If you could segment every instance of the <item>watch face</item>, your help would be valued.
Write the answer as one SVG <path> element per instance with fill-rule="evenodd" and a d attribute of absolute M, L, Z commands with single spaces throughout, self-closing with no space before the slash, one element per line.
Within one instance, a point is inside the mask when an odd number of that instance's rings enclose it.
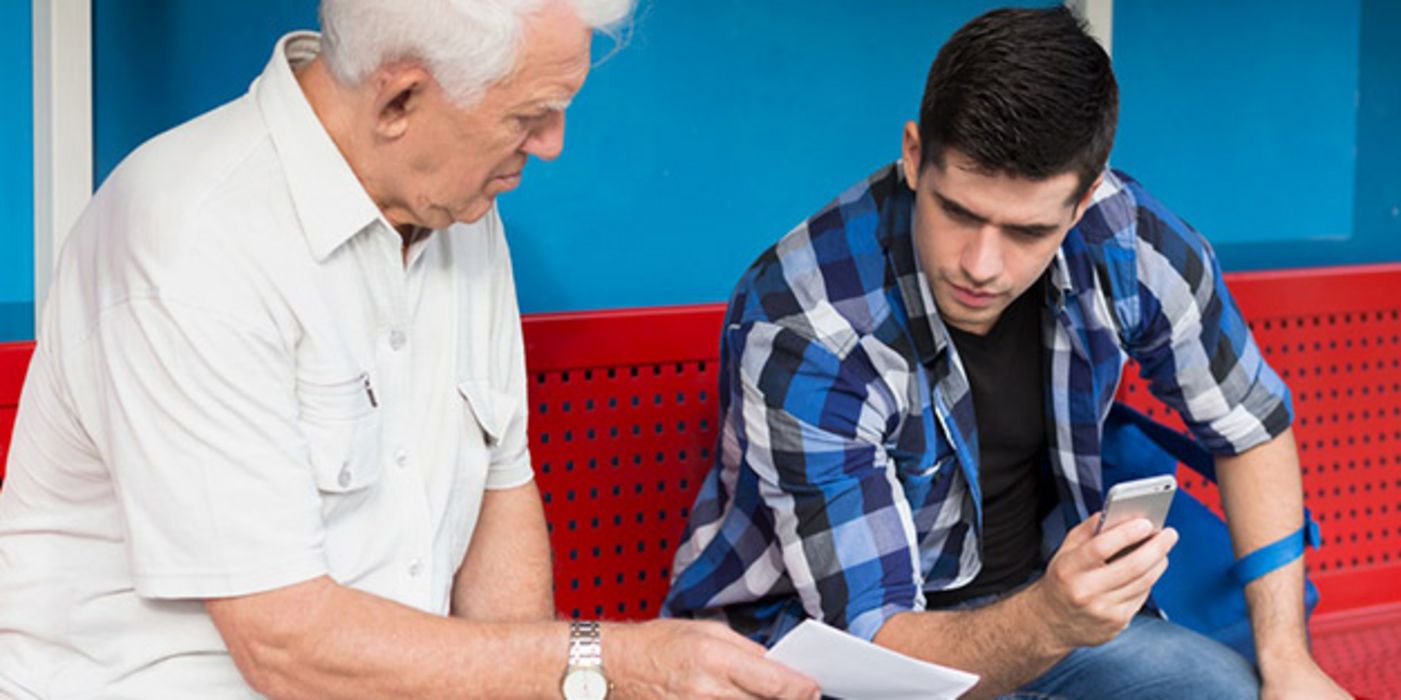
<path fill-rule="evenodd" d="M 562 685 L 562 692 L 566 700 L 604 700 L 608 694 L 608 681 L 600 670 L 591 667 L 571 669 L 564 678 Z"/>

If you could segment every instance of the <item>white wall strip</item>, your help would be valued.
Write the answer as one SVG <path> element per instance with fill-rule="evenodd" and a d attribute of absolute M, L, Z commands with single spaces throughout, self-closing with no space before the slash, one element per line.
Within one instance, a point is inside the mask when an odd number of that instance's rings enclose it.
<path fill-rule="evenodd" d="M 34 200 L 35 305 L 36 321 L 46 295 L 53 268 L 65 237 L 91 196 L 93 177 L 93 148 L 91 14 L 90 0 L 32 0 L 33 22 Z"/>
<path fill-rule="evenodd" d="M 1113 12 L 1114 0 L 1065 0 L 1065 4 L 1088 22 L 1090 32 L 1101 44 L 1107 53 L 1112 56 Z"/>

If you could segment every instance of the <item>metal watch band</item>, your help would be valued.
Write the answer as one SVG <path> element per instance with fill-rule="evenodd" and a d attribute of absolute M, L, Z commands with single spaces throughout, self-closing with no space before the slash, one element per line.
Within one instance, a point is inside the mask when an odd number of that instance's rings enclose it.
<path fill-rule="evenodd" d="M 569 667 L 602 667 L 602 652 L 600 627 L 597 621 L 576 621 L 570 622 Z"/>

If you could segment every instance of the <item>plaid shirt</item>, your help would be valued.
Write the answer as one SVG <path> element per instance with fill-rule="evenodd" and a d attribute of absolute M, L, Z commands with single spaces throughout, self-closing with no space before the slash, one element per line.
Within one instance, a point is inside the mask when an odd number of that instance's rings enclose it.
<path fill-rule="evenodd" d="M 897 166 L 887 166 L 844 194 L 761 255 L 742 277 L 730 301 L 721 346 L 720 405 L 723 418 L 717 466 L 701 486 L 677 559 L 663 614 L 720 619 L 754 639 L 770 644 L 808 616 L 869 639 L 896 613 L 925 609 L 924 594 L 969 583 L 981 569 L 982 500 L 978 480 L 978 440 L 968 379 L 931 296 L 912 238 L 913 196 Z M 1101 508 L 1100 434 L 1127 359 L 1137 361 L 1154 394 L 1181 413 L 1194 435 L 1215 454 L 1236 454 L 1284 432 L 1293 418 L 1288 391 L 1255 346 L 1207 242 L 1126 175 L 1108 170 L 1082 221 L 1070 231 L 1050 266 L 1046 295 L 1048 455 L 1066 528 Z"/>

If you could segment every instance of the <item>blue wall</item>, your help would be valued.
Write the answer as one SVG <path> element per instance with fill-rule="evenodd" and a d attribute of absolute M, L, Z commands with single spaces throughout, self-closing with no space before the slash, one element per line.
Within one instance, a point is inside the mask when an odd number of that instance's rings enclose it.
<path fill-rule="evenodd" d="M 8 96 L 9 102 L 0 123 L 0 219 L 0 342 L 31 338 L 33 334 L 34 265 L 33 240 L 33 141 L 31 2 L 0 2 L 0 93 Z"/>
<path fill-rule="evenodd" d="M 924 75 L 937 47 L 959 24 L 999 2 L 972 0 L 859 3 L 846 0 L 643 0 L 632 43 L 597 68 L 571 111 L 565 157 L 551 164 L 532 164 L 522 188 L 501 198 L 514 250 L 523 308 L 528 312 L 715 301 L 723 298 L 742 269 L 759 251 L 846 186 L 897 156 L 901 122 L 915 115 Z M 1379 0 L 1256 3 L 1193 0 L 1159 3 L 1120 0 L 1115 6 L 1115 59 L 1123 94 L 1123 114 L 1114 163 L 1136 175 L 1215 242 L 1228 269 L 1401 260 L 1401 18 L 1401 3 Z M 315 27 L 315 0 L 94 0 L 96 171 L 99 180 L 140 141 L 244 92 L 284 30 Z M 0 242 L 1 262 L 30 257 L 28 235 Z M 9 3 L 3 12 L 26 12 L 29 3 Z"/>
<path fill-rule="evenodd" d="M 1401 3 L 1382 0 L 1363 1 L 1362 15 L 1361 66 L 1358 118 L 1358 156 L 1354 218 L 1357 233 L 1349 243 L 1350 253 L 1358 260 L 1401 260 Z"/>
<path fill-rule="evenodd" d="M 278 37 L 292 29 L 317 28 L 316 3 L 310 0 L 92 0 L 95 180 L 100 183 L 129 151 L 153 136 L 245 93 L 267 62 Z"/>
<path fill-rule="evenodd" d="M 898 157 L 903 122 L 916 116 L 928 65 L 941 42 L 966 20 L 1001 3 L 990 1 L 860 3 L 843 0 L 709 0 L 703 3 L 662 0 L 644 3 L 633 42 L 598 68 L 570 111 L 570 130 L 564 157 L 555 163 L 531 168 L 523 188 L 502 198 L 502 211 L 508 223 L 524 309 L 553 310 L 723 301 L 747 264 L 763 249 L 848 186 Z"/>
<path fill-rule="evenodd" d="M 994 0 L 862 4 L 858 12 L 849 0 L 710 0 L 706 3 L 642 0 L 631 44 L 598 66 L 572 108 L 565 155 L 555 163 L 531 165 L 521 189 L 502 198 L 502 211 L 509 227 L 523 310 L 530 312 L 722 300 L 745 265 L 767 245 L 851 183 L 898 155 L 901 124 L 916 114 L 925 73 L 937 46 L 966 19 L 1000 4 Z M 314 2 L 266 0 L 233 4 L 177 0 L 95 0 L 96 172 L 100 181 L 140 141 L 241 93 L 267 60 L 273 42 L 283 30 L 315 27 Z"/>
<path fill-rule="evenodd" d="M 1116 68 L 1123 76 L 1122 131 L 1113 160 L 1130 169 L 1169 203 L 1188 212 L 1196 225 L 1218 243 L 1263 243 L 1302 238 L 1337 239 L 1353 231 L 1352 208 L 1356 160 L 1356 95 L 1358 87 L 1360 0 L 1340 0 L 1327 4 L 1281 1 L 1262 13 L 1260 7 L 1206 0 L 1180 0 L 1170 3 L 1116 2 L 1114 42 Z M 1254 200 L 1243 207 L 1239 195 Z"/>

